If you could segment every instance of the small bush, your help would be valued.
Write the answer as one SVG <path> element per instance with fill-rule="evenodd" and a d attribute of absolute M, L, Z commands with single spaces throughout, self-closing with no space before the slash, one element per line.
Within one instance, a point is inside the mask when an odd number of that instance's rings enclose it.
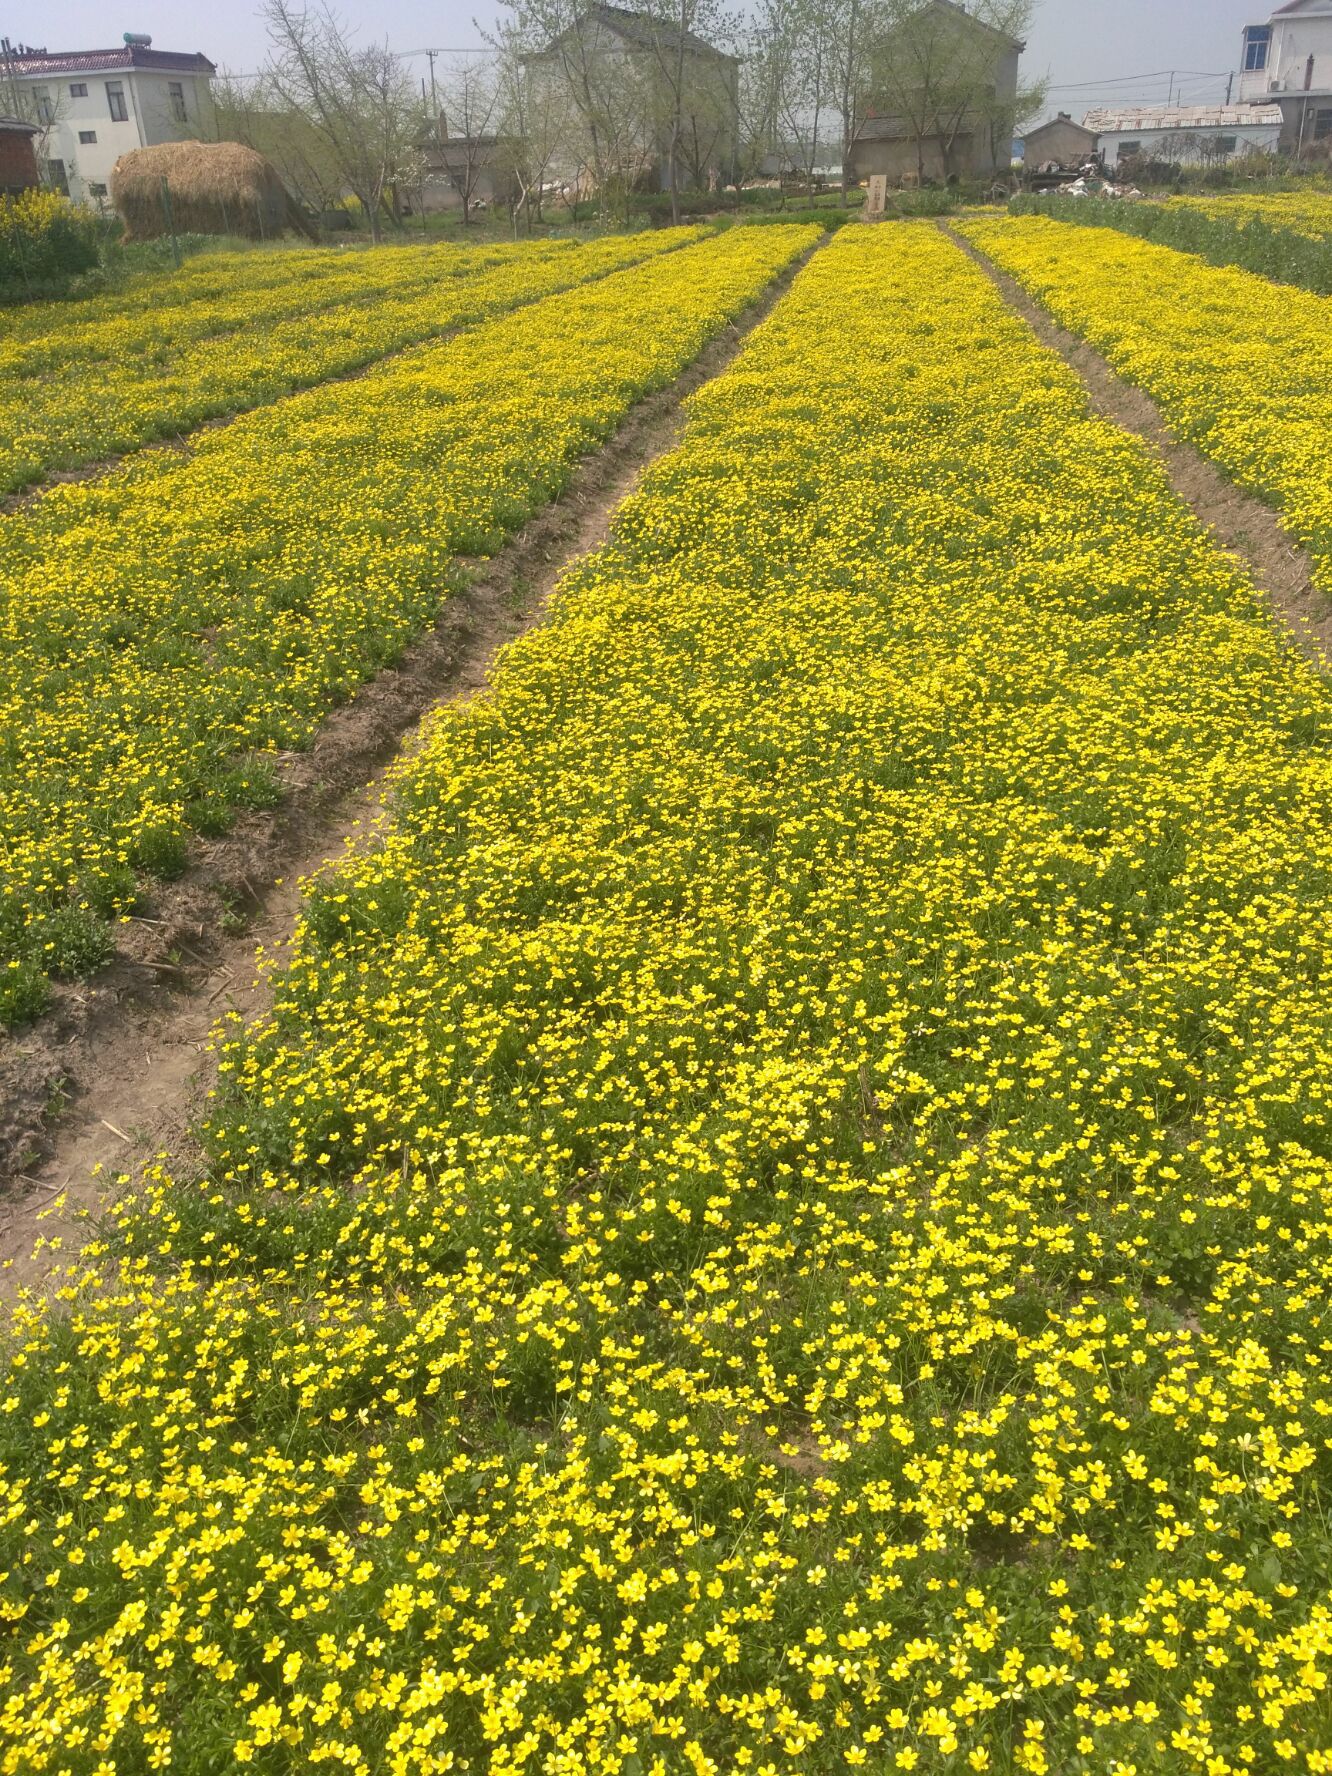
<path fill-rule="evenodd" d="M 33 190 L 14 198 L 0 197 L 0 301 L 10 302 L 62 293 L 74 278 L 98 266 L 100 226 L 97 216 L 55 194 Z"/>

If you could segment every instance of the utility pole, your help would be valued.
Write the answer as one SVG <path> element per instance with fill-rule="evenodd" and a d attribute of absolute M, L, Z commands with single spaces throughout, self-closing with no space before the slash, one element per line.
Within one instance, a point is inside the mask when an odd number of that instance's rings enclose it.
<path fill-rule="evenodd" d="M 1233 71 L 1228 77 L 1225 105 L 1229 106 L 1231 102 L 1234 75 L 1233 77 Z"/>

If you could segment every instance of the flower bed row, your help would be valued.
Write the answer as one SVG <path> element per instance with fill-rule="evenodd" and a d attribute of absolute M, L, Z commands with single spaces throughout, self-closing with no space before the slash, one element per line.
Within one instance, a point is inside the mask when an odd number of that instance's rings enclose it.
<path fill-rule="evenodd" d="M 565 579 L 549 624 L 507 650 L 488 694 L 444 711 L 397 783 L 397 819 L 380 846 L 317 882 L 271 1017 L 232 1040 L 203 1140 L 208 1168 L 153 1174 L 68 1279 L 61 1311 L 24 1311 L 5 1407 L 11 1697 L 0 1730 L 25 1771 L 133 1767 L 509 1772 L 1208 1771 L 1329 1768 L 1329 1275 L 1329 691 L 1284 645 L 1234 561 L 1215 551 L 1137 441 L 1088 415 L 1080 385 L 940 234 L 914 226 L 841 231 L 725 375 L 694 398 L 686 438 L 623 508 L 608 546 Z"/>
<path fill-rule="evenodd" d="M 1153 396 L 1171 429 L 1197 446 L 1233 479 L 1278 509 L 1286 525 L 1313 554 L 1319 585 L 1332 594 L 1332 468 L 1325 446 L 1332 424 L 1332 305 L 1324 298 L 1285 288 L 1243 271 L 1209 268 L 1171 249 L 1097 230 L 1072 230 L 1053 222 L 1036 219 L 965 224 L 963 232 L 1001 268 L 1020 281 L 1062 325 L 1083 337 L 1121 373 Z"/>
<path fill-rule="evenodd" d="M 360 368 L 393 352 L 698 239 L 701 230 L 682 228 L 655 236 L 624 236 L 578 245 L 560 242 L 463 250 L 390 250 L 342 257 L 336 270 L 309 277 L 298 264 L 290 281 L 253 288 L 239 278 L 216 299 L 146 310 L 136 306 L 106 319 L 73 321 L 42 336 L 0 344 L 0 491 L 12 491 L 53 470 L 91 462 L 194 427 L 206 419 L 247 409 Z"/>
<path fill-rule="evenodd" d="M 403 355 L 358 381 L 326 385 L 196 438 L 191 452 L 141 455 L 104 479 L 55 489 L 3 525 L 0 614 L 0 1022 L 39 1008 L 46 973 L 86 971 L 108 953 L 107 919 L 133 901 L 135 871 L 169 873 L 182 863 L 187 830 L 224 831 L 235 808 L 271 800 L 275 779 L 257 756 L 306 743 L 323 714 L 433 622 L 449 589 L 453 556 L 486 554 L 562 486 L 576 458 L 606 436 L 637 396 L 669 380 L 815 235 L 797 228 L 762 238 L 710 239 L 524 309 L 446 343 Z"/>
<path fill-rule="evenodd" d="M 1320 294 L 1332 293 L 1332 192 L 1217 197 L 1213 199 L 1180 197 L 1161 202 L 1131 202 L 1075 197 L 1022 195 L 1010 201 L 1010 212 L 1020 216 L 1042 216 L 1063 222 L 1104 227 L 1194 254 L 1215 266 L 1236 266 L 1280 283 L 1302 287 Z"/>

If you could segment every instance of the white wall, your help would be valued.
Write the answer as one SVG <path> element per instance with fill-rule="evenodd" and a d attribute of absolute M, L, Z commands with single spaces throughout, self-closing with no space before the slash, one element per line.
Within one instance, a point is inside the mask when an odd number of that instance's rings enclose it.
<path fill-rule="evenodd" d="M 91 186 L 108 184 L 111 169 L 121 154 L 140 146 L 189 138 L 214 139 L 216 132 L 209 79 L 205 76 L 126 68 L 93 73 L 25 78 L 23 84 L 33 96 L 45 90 L 54 110 L 55 122 L 37 142 L 39 161 L 63 160 L 71 198 L 96 202 Z M 106 85 L 119 81 L 128 115 L 125 121 L 113 121 Z M 183 123 L 172 116 L 170 83 L 180 83 L 187 113 Z M 87 87 L 84 96 L 70 90 L 80 85 Z M 80 141 L 81 134 L 93 134 L 93 142 Z"/>
<path fill-rule="evenodd" d="M 1210 141 L 1219 136 L 1236 137 L 1235 159 L 1254 152 L 1276 154 L 1280 131 L 1279 123 L 1228 127 L 1222 129 L 1155 130 L 1147 129 L 1134 132 L 1100 132 L 1098 141 L 1107 171 L 1116 167 L 1124 143 L 1138 144 L 1136 151 L 1171 163 L 1197 164 L 1198 152 L 1194 144 L 1199 138 Z"/>
<path fill-rule="evenodd" d="M 1332 92 L 1332 4 L 1322 10 L 1283 18 L 1273 17 L 1270 22 L 1271 35 L 1266 69 L 1240 72 L 1237 97 L 1244 102 L 1259 101 L 1271 93 L 1301 91 L 1305 89 L 1309 57 L 1313 55 L 1314 61 L 1309 91 Z"/>

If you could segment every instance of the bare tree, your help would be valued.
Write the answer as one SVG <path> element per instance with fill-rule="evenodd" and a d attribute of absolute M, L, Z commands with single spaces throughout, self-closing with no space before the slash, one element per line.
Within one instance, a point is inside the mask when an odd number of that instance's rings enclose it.
<path fill-rule="evenodd" d="M 563 149 L 566 153 L 576 134 L 567 93 L 559 80 L 530 78 L 526 57 L 534 47 L 512 24 L 502 24 L 490 39 L 496 53 L 498 96 L 497 116 L 498 130 L 497 160 L 513 183 L 516 195 L 512 218 L 516 237 L 520 209 L 530 234 L 534 218 L 540 223 L 552 168 Z"/>
<path fill-rule="evenodd" d="M 882 40 L 887 22 L 886 0 L 821 0 L 831 73 L 832 103 L 840 119 L 841 141 L 841 194 L 844 207 L 848 202 L 852 149 L 860 129 L 871 86 L 874 45 Z"/>
<path fill-rule="evenodd" d="M 212 88 L 219 139 L 242 142 L 271 160 L 289 191 L 309 209 L 317 213 L 336 204 L 346 182 L 325 136 L 304 113 L 288 107 L 264 76 L 245 82 L 225 74 Z"/>
<path fill-rule="evenodd" d="M 499 71 L 493 56 L 464 57 L 446 69 L 443 79 L 443 116 L 441 122 L 441 143 L 447 172 L 460 197 L 463 225 L 469 225 L 484 171 L 497 168 L 497 145 L 493 131 L 501 103 L 502 86 Z"/>
<path fill-rule="evenodd" d="M 679 222 L 680 171 L 682 163 L 696 187 L 705 184 L 710 164 L 725 163 L 718 171 L 733 172 L 738 104 L 736 61 L 717 46 L 735 39 L 739 26 L 738 15 L 727 12 L 719 0 L 641 0 L 634 25 L 646 62 L 646 80 L 653 112 L 653 132 L 664 161 L 674 224 Z"/>
<path fill-rule="evenodd" d="M 823 0 L 765 0 L 759 18 L 758 35 L 765 66 L 764 85 L 770 101 L 776 149 L 798 171 L 807 187 L 812 190 L 821 137 L 835 99 L 835 63 L 830 43 L 828 15 Z"/>
<path fill-rule="evenodd" d="M 959 143 L 964 136 L 985 140 L 991 161 L 999 159 L 1003 140 L 1011 137 L 1018 118 L 1036 110 L 1044 90 L 1034 85 L 1008 97 L 998 76 L 1001 61 L 1016 52 L 1009 46 L 1023 38 L 1034 12 L 1034 0 L 976 0 L 970 11 L 944 0 L 885 0 L 869 55 L 869 80 L 876 102 L 901 119 L 916 147 L 918 178 L 927 178 L 927 144 L 937 142 L 942 171 L 950 179 L 959 172 Z"/>
<path fill-rule="evenodd" d="M 655 109 L 648 68 L 604 22 L 598 11 L 579 0 L 511 0 L 514 31 L 525 46 L 522 62 L 532 86 L 529 106 L 552 104 L 565 121 L 565 138 L 552 159 L 552 170 L 576 188 L 585 169 L 605 209 L 615 210 L 651 165 L 654 136 Z M 555 89 L 553 95 L 538 96 L 539 86 Z"/>
<path fill-rule="evenodd" d="M 337 14 L 325 2 L 312 8 L 290 0 L 265 0 L 261 14 L 268 27 L 272 51 L 263 78 L 282 106 L 301 114 L 323 143 L 344 185 L 360 200 L 374 241 L 382 239 L 380 215 L 387 191 L 401 175 L 422 124 L 421 108 L 413 83 L 387 44 L 355 45 Z"/>

